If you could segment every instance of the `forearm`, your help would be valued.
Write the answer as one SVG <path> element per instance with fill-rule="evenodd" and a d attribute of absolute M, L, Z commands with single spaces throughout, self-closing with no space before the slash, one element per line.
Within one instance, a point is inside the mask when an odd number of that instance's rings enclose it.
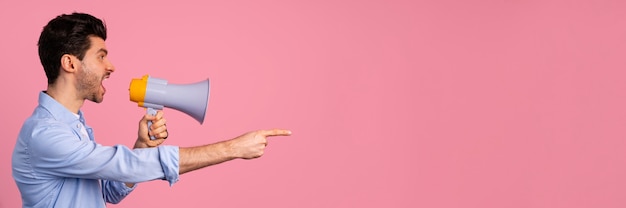
<path fill-rule="evenodd" d="M 133 149 L 144 148 L 150 148 L 155 147 L 162 143 L 164 139 L 160 139 L 156 141 L 152 141 L 147 139 L 147 137 L 142 139 L 140 136 L 136 141 L 135 145 L 134 145 Z M 135 183 L 130 183 L 126 182 L 125 185 L 130 188 L 134 187 L 135 185 Z"/>
<path fill-rule="evenodd" d="M 138 138 L 133 148 L 133 149 L 142 148 L 148 148 L 148 147 L 145 143 L 141 142 L 141 140 L 142 139 Z M 135 186 L 135 183 L 130 183 L 126 182 L 125 185 L 129 188 L 131 188 Z"/>
<path fill-rule="evenodd" d="M 230 141 L 223 141 L 217 143 L 206 145 L 194 147 L 180 147 L 179 152 L 179 174 L 183 174 L 195 170 L 224 162 L 238 158 L 236 157 L 232 147 Z"/>
<path fill-rule="evenodd" d="M 286 136 L 291 135 L 291 131 L 287 130 L 275 129 L 273 130 L 261 130 L 249 132 L 233 139 L 203 146 L 184 148 L 179 148 L 179 174 L 183 174 L 191 171 L 220 163 L 239 158 L 244 159 L 250 159 L 257 158 L 263 155 L 267 142 L 267 137 L 274 136 Z"/>

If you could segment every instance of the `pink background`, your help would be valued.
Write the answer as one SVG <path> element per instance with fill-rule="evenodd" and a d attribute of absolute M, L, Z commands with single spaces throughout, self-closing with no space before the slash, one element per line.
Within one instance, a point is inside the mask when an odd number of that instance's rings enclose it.
<path fill-rule="evenodd" d="M 237 160 L 183 175 L 180 182 L 171 187 L 163 180 L 144 183 L 122 203 L 111 207 L 461 207 L 551 207 L 626 207 L 626 91 L 626 1 L 617 0 L 479 1 L 351 1 L 336 1 L 169 1 L 59 2 L 0 1 L 0 62 L 2 66 L 0 89 L 3 100 L 0 115 L 4 144 L 0 146 L 0 207 L 21 207 L 20 196 L 10 172 L 10 157 L 19 127 L 36 105 L 37 93 L 45 88 L 46 80 L 38 59 L 36 44 L 41 28 L 56 15 L 77 11 L 91 13 L 105 20 L 109 29 L 108 48 L 117 70 L 105 85 L 108 91 L 103 104 L 87 103 L 83 108 L 99 142 L 105 145 L 133 145 L 138 122 L 144 111 L 128 100 L 129 80 L 147 74 L 177 83 L 190 83 L 210 77 L 212 86 L 210 101 L 204 125 L 174 110 L 166 110 L 171 137 L 166 144 L 188 146 L 211 143 L 237 136 L 249 130 L 278 127 L 292 129 L 292 137 L 272 138 L 264 157 L 254 160 Z"/>

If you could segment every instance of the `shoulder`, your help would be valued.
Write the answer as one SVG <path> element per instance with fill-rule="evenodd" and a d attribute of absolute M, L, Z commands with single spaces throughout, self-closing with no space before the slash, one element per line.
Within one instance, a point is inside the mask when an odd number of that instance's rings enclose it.
<path fill-rule="evenodd" d="M 25 144 L 34 152 L 44 153 L 50 150 L 56 149 L 57 145 L 62 145 L 72 141 L 80 141 L 69 124 L 58 121 L 51 117 L 43 115 L 33 115 L 25 121 L 20 133 L 20 139 L 24 140 Z"/>
<path fill-rule="evenodd" d="M 30 134 L 28 136 L 34 139 L 39 139 L 47 137 L 51 134 L 53 135 L 61 133 L 67 133 L 72 134 L 72 130 L 69 124 L 54 119 L 52 115 L 39 111 L 35 111 L 32 116 L 26 119 L 24 123 L 22 128 L 22 132 Z"/>

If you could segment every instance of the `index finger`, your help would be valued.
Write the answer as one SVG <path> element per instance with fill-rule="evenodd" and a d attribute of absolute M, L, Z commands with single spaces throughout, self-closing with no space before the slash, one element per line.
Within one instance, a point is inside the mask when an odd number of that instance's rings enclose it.
<path fill-rule="evenodd" d="M 155 116 L 155 119 L 158 120 L 162 118 L 164 114 L 165 113 L 161 110 L 157 110 L 157 112 Z"/>
<path fill-rule="evenodd" d="M 261 130 L 260 133 L 265 136 L 288 136 L 292 134 L 293 133 L 289 130 L 283 129 L 274 129 L 272 130 Z"/>

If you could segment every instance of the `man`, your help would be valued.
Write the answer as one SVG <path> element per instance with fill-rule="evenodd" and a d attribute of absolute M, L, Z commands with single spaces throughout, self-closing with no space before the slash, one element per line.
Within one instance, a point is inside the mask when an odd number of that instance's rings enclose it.
<path fill-rule="evenodd" d="M 100 104 L 103 100 L 106 90 L 102 83 L 116 70 L 107 57 L 108 51 L 105 44 L 106 36 L 106 28 L 101 20 L 85 13 L 74 13 L 69 15 L 61 15 L 50 21 L 43 29 L 38 43 L 40 59 L 48 79 L 47 90 L 39 93 L 39 104 L 29 118 L 25 121 L 19 134 L 12 157 L 13 176 L 22 196 L 23 207 L 105 207 L 105 203 L 118 203 L 137 187 L 135 183 L 158 179 L 167 180 L 171 185 L 179 180 L 179 175 L 191 171 L 238 158 L 250 159 L 262 156 L 269 136 L 286 136 L 292 133 L 287 130 L 262 130 L 249 132 L 233 139 L 206 145 L 186 148 L 174 146 L 160 145 L 168 136 L 162 111 L 153 116 L 145 115 L 139 122 L 138 136 L 133 150 L 121 145 L 113 146 L 103 146 L 96 143 L 92 128 L 87 125 L 81 107 L 86 99 Z M 147 121 L 152 121 L 153 125 L 148 130 Z M 150 135 L 156 136 L 156 140 L 149 140 Z"/>

